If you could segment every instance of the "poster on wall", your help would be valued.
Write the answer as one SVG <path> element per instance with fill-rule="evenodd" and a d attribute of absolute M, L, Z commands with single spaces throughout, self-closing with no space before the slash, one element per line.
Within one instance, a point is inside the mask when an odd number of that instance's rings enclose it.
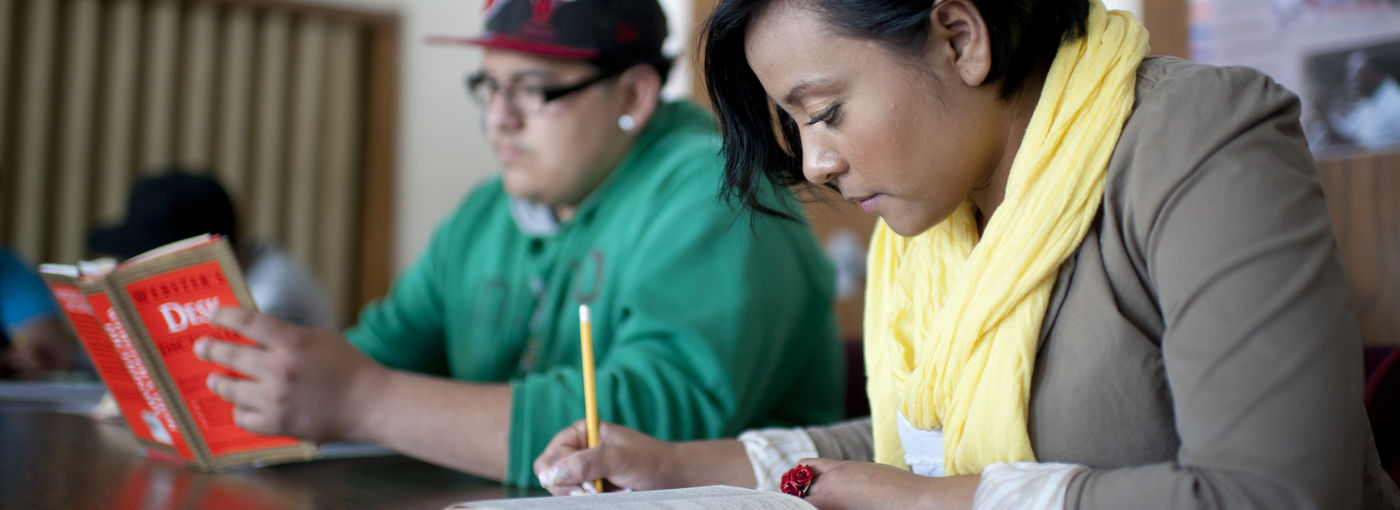
<path fill-rule="evenodd" d="M 1400 152 L 1400 0 L 1191 0 L 1190 5 L 1190 44 L 1194 60 L 1221 65 L 1246 65 L 1263 71 L 1301 97 L 1303 126 L 1310 144 L 1319 157 L 1356 154 L 1362 152 Z"/>
<path fill-rule="evenodd" d="M 1307 56 L 1304 61 L 1305 93 L 1310 108 L 1304 128 L 1313 147 L 1354 147 L 1363 149 L 1380 150 L 1400 145 L 1400 69 L 1400 36 L 1390 41 Z"/>

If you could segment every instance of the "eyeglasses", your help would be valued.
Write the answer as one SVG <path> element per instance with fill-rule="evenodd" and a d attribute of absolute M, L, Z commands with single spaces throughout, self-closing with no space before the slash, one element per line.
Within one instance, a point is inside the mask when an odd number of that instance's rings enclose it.
<path fill-rule="evenodd" d="M 466 78 L 466 87 L 469 95 L 478 106 L 485 110 L 498 93 L 504 90 L 506 103 L 521 114 L 533 114 L 542 109 L 545 104 L 564 97 L 616 76 L 621 73 L 620 69 L 601 71 L 594 76 L 571 85 L 550 87 L 513 81 L 504 86 L 483 71 L 479 71 Z"/>

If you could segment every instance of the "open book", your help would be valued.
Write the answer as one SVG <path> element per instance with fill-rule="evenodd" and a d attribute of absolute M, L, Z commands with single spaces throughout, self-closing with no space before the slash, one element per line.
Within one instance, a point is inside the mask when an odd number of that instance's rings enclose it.
<path fill-rule="evenodd" d="M 74 265 L 41 264 L 40 272 L 137 439 L 154 452 L 173 454 L 199 470 L 210 471 L 239 466 L 305 460 L 316 456 L 316 446 L 287 437 L 262 436 L 242 430 L 234 424 L 232 405 L 206 388 L 208 374 L 228 371 L 195 357 L 192 344 L 201 337 L 252 345 L 252 341 L 207 323 L 214 310 L 223 306 L 255 307 L 235 257 L 227 241 L 217 236 L 204 235 L 163 246 L 112 267 L 89 263 Z"/>
<path fill-rule="evenodd" d="M 728 486 L 710 486 L 702 487 L 632 492 L 618 492 L 561 497 L 544 497 L 466 502 L 450 506 L 446 510 L 485 509 L 516 510 L 562 510 L 592 508 L 627 509 L 710 510 L 815 510 L 814 506 L 796 497 L 776 492 L 767 492 Z"/>

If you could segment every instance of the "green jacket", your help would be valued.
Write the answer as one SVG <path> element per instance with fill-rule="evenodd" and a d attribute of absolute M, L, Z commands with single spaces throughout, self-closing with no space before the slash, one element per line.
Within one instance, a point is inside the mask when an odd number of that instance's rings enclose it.
<path fill-rule="evenodd" d="M 579 303 L 587 302 L 592 310 L 599 417 L 669 440 L 727 437 L 755 426 L 791 426 L 831 422 L 842 415 L 844 368 L 834 316 L 832 271 L 805 224 L 771 218 L 740 215 L 716 197 L 722 167 L 718 137 L 709 115 L 686 103 L 664 103 L 618 169 L 580 205 L 573 220 L 551 234 L 531 235 L 524 232 L 498 177 L 478 187 L 436 231 L 423 256 L 398 279 L 388 297 L 367 306 L 348 336 L 353 343 L 377 361 L 394 368 L 479 382 L 510 382 L 513 394 L 507 484 L 537 486 L 531 463 L 558 431 L 585 416 L 579 342 Z"/>

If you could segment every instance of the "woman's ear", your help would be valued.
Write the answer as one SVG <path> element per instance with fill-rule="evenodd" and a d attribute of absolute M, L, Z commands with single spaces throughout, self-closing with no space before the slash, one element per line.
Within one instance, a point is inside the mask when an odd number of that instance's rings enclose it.
<path fill-rule="evenodd" d="M 950 64 L 960 80 L 967 86 L 976 87 L 983 85 L 992 68 L 991 43 L 987 26 L 979 10 L 971 0 L 942 0 L 941 4 L 935 7 L 930 15 L 930 57 L 939 58 L 941 53 L 943 61 Z"/>
<path fill-rule="evenodd" d="M 637 64 L 621 74 L 618 81 L 623 95 L 623 105 L 619 117 L 626 116 L 631 118 L 631 129 L 624 129 L 631 134 L 639 133 L 646 125 L 658 107 L 661 84 L 660 74 L 652 66 L 645 64 Z"/>

